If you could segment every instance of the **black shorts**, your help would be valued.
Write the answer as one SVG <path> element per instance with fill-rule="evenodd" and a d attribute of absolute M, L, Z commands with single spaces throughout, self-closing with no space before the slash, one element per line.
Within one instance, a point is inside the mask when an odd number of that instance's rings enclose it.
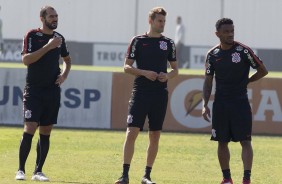
<path fill-rule="evenodd" d="M 47 88 L 43 88 L 27 87 L 24 89 L 23 100 L 23 114 L 24 122 L 37 122 L 39 127 L 40 126 L 45 126 L 55 124 L 57 124 L 57 121 L 60 104 L 60 87 L 56 86 L 55 87 Z"/>
<path fill-rule="evenodd" d="M 250 105 L 248 99 L 237 99 L 233 101 L 216 101 L 213 103 L 212 116 L 212 134 L 211 139 L 216 141 L 225 142 L 234 141 L 234 142 L 247 140 L 251 140 L 252 128 L 252 114 Z"/>
<path fill-rule="evenodd" d="M 168 91 L 165 89 L 157 93 L 149 93 L 133 92 L 131 98 L 129 102 L 129 113 L 127 119 L 127 123 L 128 127 L 139 127 L 142 132 L 144 125 L 147 116 L 148 118 L 149 130 L 152 131 L 157 131 L 162 130 L 163 123 L 165 118 L 168 100 Z"/>

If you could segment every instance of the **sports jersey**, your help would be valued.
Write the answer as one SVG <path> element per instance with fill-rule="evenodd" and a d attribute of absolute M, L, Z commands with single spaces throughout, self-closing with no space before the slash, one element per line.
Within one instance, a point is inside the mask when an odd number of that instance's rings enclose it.
<path fill-rule="evenodd" d="M 60 34 L 58 32 L 54 31 L 52 35 L 45 34 L 39 29 L 34 29 L 28 32 L 23 41 L 23 47 L 22 54 L 30 53 L 34 52 L 38 50 L 48 43 L 49 40 L 54 37 L 62 37 L 62 42 L 61 46 L 56 48 L 49 51 L 44 55 L 37 61 L 27 66 L 27 70 L 28 70 L 26 78 L 26 85 L 30 87 L 49 87 L 54 86 L 57 78 L 60 73 L 59 62 L 60 56 L 65 57 L 69 55 L 69 51 L 67 49 L 64 37 Z"/>
<path fill-rule="evenodd" d="M 247 98 L 247 83 L 248 85 L 250 67 L 255 69 L 259 67 L 262 62 L 254 53 L 250 48 L 240 43 L 235 41 L 232 47 L 228 50 L 222 50 L 219 44 L 213 48 L 207 53 L 206 62 L 206 66 L 205 75 L 215 75 L 216 87 L 215 100 L 221 100 L 243 98 Z"/>
<path fill-rule="evenodd" d="M 147 70 L 153 71 L 158 73 L 162 72 L 167 73 L 167 61 L 172 62 L 176 61 L 176 56 L 175 45 L 172 39 L 162 36 L 157 38 L 153 37 L 149 37 L 148 35 L 144 34 L 145 35 L 140 35 L 133 38 L 128 48 L 126 58 L 136 60 L 136 65 L 138 69 Z M 156 91 L 160 89 L 164 89 L 167 88 L 167 82 L 161 82 L 157 80 L 152 81 L 143 76 L 136 76 L 133 87 L 133 91 Z"/>

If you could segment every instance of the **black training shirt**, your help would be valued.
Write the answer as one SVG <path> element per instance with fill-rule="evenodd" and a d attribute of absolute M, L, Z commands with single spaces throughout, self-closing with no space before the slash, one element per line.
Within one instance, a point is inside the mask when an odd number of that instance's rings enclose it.
<path fill-rule="evenodd" d="M 206 66 L 205 75 L 215 75 L 216 86 L 215 99 L 217 100 L 234 99 L 243 98 L 247 98 L 247 85 L 249 81 L 249 76 L 250 66 L 255 69 L 259 67 L 262 62 L 254 53 L 250 48 L 238 42 L 234 42 L 234 45 L 228 50 L 222 50 L 219 44 L 213 48 L 207 53 L 206 62 Z"/>
<path fill-rule="evenodd" d="M 61 46 L 56 48 L 49 51 L 44 55 L 37 61 L 27 66 L 26 86 L 33 87 L 50 87 L 54 86 L 57 78 L 60 73 L 59 63 L 60 57 L 65 57 L 69 55 L 69 51 L 67 49 L 64 37 L 59 33 L 54 31 L 52 35 L 45 34 L 39 29 L 34 29 L 28 32 L 25 36 L 23 42 L 23 47 L 22 54 L 30 53 L 34 52 L 38 50 L 48 43 L 49 40 L 54 37 L 62 37 L 62 42 Z"/>
<path fill-rule="evenodd" d="M 176 61 L 176 54 L 174 41 L 166 37 L 162 36 L 158 38 L 150 37 L 146 35 L 140 35 L 133 38 L 128 48 L 126 58 L 136 60 L 136 65 L 138 69 L 147 70 L 153 71 L 158 73 L 162 72 L 167 73 L 167 67 L 168 61 L 172 62 Z M 163 89 L 167 88 L 167 82 L 161 82 L 157 80 L 152 81 L 143 76 L 137 76 L 134 81 L 133 90 L 144 91 L 154 91 Z"/>

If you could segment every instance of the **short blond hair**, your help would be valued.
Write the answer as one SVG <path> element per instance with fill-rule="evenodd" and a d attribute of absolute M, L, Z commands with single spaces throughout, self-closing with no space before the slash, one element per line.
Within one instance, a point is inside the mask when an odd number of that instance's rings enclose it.
<path fill-rule="evenodd" d="M 167 13 L 163 7 L 156 7 L 152 9 L 151 9 L 149 13 L 149 18 L 153 20 L 155 19 L 157 14 L 159 14 L 165 16 L 167 15 Z"/>

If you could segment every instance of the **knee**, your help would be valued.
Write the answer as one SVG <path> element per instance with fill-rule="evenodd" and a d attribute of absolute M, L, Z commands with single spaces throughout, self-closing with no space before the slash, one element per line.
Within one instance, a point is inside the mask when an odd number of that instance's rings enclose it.
<path fill-rule="evenodd" d="M 39 129 L 39 133 L 43 135 L 50 135 L 52 130 L 53 125 L 52 127 L 52 125 L 48 126 L 40 126 Z"/>
<path fill-rule="evenodd" d="M 136 139 L 139 133 L 139 130 L 135 129 L 129 129 L 127 130 L 126 141 L 129 142 L 135 142 Z"/>
<path fill-rule="evenodd" d="M 35 132 L 37 128 L 38 124 L 35 122 L 25 122 L 24 128 L 24 132 L 29 134 L 34 135 Z"/>
<path fill-rule="evenodd" d="M 218 142 L 218 148 L 221 149 L 228 149 L 228 142 Z"/>
<path fill-rule="evenodd" d="M 153 142 L 159 142 L 160 136 L 160 131 L 150 131 L 149 133 L 150 141 Z"/>
<path fill-rule="evenodd" d="M 252 141 L 241 141 L 240 143 L 243 148 L 251 148 L 252 147 L 251 142 Z"/>

